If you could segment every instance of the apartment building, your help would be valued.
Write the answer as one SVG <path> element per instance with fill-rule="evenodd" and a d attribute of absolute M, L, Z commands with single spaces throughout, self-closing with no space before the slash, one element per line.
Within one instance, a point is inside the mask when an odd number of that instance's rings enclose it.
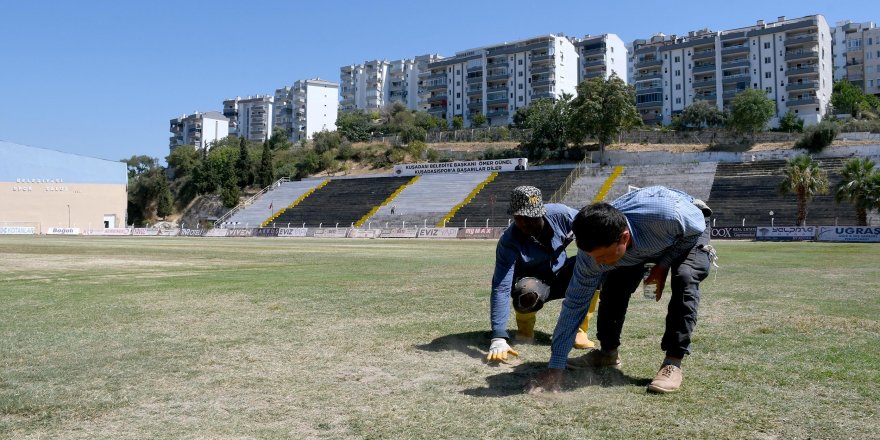
<path fill-rule="evenodd" d="M 638 109 L 646 124 L 670 124 L 672 116 L 697 100 L 705 100 L 721 109 L 726 108 L 736 95 L 748 88 L 765 90 L 768 96 L 776 105 L 776 112 L 770 123 L 772 127 L 778 124 L 778 119 L 790 110 L 809 125 L 820 121 L 830 100 L 833 80 L 831 30 L 822 14 L 787 20 L 784 16 L 769 24 L 760 19 L 755 26 L 716 32 L 706 29 L 691 32 L 683 37 L 658 34 L 648 40 L 633 41 L 634 75 Z"/>
<path fill-rule="evenodd" d="M 860 88 L 866 93 L 877 95 L 880 94 L 880 30 L 873 22 L 855 23 L 848 21 L 838 22 L 833 30 L 834 74 L 835 81 L 846 80 Z"/>
<path fill-rule="evenodd" d="M 315 133 L 322 131 L 335 131 L 337 115 L 339 108 L 339 84 L 315 78 L 297 81 L 292 85 L 276 90 L 274 98 L 275 108 L 275 127 L 283 128 L 288 134 L 289 139 L 294 142 L 304 139 L 311 139 Z"/>
<path fill-rule="evenodd" d="M 263 142 L 271 136 L 271 130 L 273 126 L 274 106 L 274 97 L 267 95 L 258 95 L 244 98 L 238 97 L 223 101 L 223 115 L 229 119 L 229 134 L 238 137 L 242 137 L 255 142 Z"/>
<path fill-rule="evenodd" d="M 627 65 L 629 57 L 626 45 L 616 34 L 605 34 L 597 36 L 587 36 L 574 42 L 574 45 L 579 56 L 578 83 L 588 79 L 599 77 L 607 79 L 613 73 L 625 82 L 629 81 Z"/>
<path fill-rule="evenodd" d="M 192 145 L 199 149 L 209 148 L 211 143 L 229 136 L 229 119 L 220 113 L 211 111 L 203 113 L 197 112 L 191 115 L 185 115 L 170 120 L 170 130 L 172 134 L 169 145 L 171 151 L 182 145 Z"/>
<path fill-rule="evenodd" d="M 409 59 L 404 59 L 392 61 L 376 60 L 354 65 L 340 67 L 340 90 L 342 97 L 340 110 L 344 112 L 359 110 L 377 110 L 396 102 L 404 103 L 410 110 L 419 110 L 419 71 L 426 67 L 428 63 L 441 59 L 440 55 L 428 54 Z"/>
<path fill-rule="evenodd" d="M 516 110 L 540 98 L 557 98 L 563 93 L 575 94 L 578 77 L 578 55 L 573 42 L 564 36 L 551 34 L 510 43 L 506 43 L 463 51 L 452 57 L 429 63 L 426 70 L 420 74 L 425 100 L 421 104 L 429 113 L 450 123 L 455 116 L 462 116 L 465 126 L 472 126 L 473 117 L 478 114 L 485 115 L 488 125 L 509 125 Z"/>

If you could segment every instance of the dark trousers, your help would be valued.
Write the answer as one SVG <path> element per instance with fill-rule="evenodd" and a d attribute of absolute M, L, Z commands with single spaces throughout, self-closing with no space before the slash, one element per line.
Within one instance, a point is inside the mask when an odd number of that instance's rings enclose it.
<path fill-rule="evenodd" d="M 709 252 L 704 247 L 709 244 L 712 229 L 707 226 L 706 230 L 692 249 L 674 260 L 670 269 L 671 277 L 671 295 L 666 318 L 665 332 L 661 342 L 661 348 L 668 356 L 680 358 L 690 353 L 691 336 L 696 323 L 700 297 L 699 283 L 708 276 L 711 262 Z M 601 289 L 601 298 L 598 309 L 597 336 L 603 350 L 614 350 L 620 345 L 620 337 L 630 297 L 641 281 L 645 270 L 644 263 L 634 266 L 620 267 L 608 272 Z M 670 292 L 668 283 L 664 292 Z"/>

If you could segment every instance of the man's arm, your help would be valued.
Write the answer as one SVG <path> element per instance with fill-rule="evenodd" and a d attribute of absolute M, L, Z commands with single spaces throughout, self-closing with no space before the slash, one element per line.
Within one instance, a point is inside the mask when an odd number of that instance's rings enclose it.
<path fill-rule="evenodd" d="M 508 338 L 507 326 L 510 310 L 510 298 L 516 261 L 519 255 L 518 250 L 510 243 L 502 238 L 496 248 L 496 260 L 491 289 L 490 304 L 490 320 L 492 332 L 492 338 Z"/>
<path fill-rule="evenodd" d="M 601 273 L 586 253 L 579 251 L 576 258 L 574 273 L 567 289 L 558 320 L 554 331 L 551 348 L 551 357 L 548 368 L 565 368 L 568 355 L 572 348 L 578 327 L 583 322 L 594 294 L 601 280 Z"/>

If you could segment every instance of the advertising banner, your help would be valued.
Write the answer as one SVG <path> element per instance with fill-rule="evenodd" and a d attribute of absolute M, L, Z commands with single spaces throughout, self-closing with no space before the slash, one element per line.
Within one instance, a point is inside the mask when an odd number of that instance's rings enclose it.
<path fill-rule="evenodd" d="M 199 229 L 180 229 L 178 234 L 179 236 L 194 237 L 202 237 L 206 232 L 205 230 Z"/>
<path fill-rule="evenodd" d="M 802 227 L 757 227 L 756 241 L 806 241 L 815 239 L 816 233 L 816 226 L 806 226 Z"/>
<path fill-rule="evenodd" d="M 746 239 L 751 240 L 755 239 L 757 227 L 713 227 L 711 233 L 711 239 Z"/>
<path fill-rule="evenodd" d="M 417 238 L 447 239 L 454 239 L 458 237 L 459 228 L 451 228 L 422 228 L 418 230 Z"/>
<path fill-rule="evenodd" d="M 159 229 L 157 235 L 160 236 L 178 236 L 180 233 L 180 229 Z"/>
<path fill-rule="evenodd" d="M 278 228 L 263 227 L 261 228 L 255 228 L 253 231 L 253 236 L 258 237 L 278 237 Z"/>
<path fill-rule="evenodd" d="M 47 234 L 52 235 L 80 235 L 80 228 L 68 228 L 52 227 L 48 229 Z"/>
<path fill-rule="evenodd" d="M 131 228 L 103 228 L 101 229 L 91 229 L 86 232 L 87 235 L 98 236 L 126 236 L 131 235 Z"/>
<path fill-rule="evenodd" d="M 319 228 L 314 230 L 314 238 L 346 238 L 348 230 L 348 228 Z"/>
<path fill-rule="evenodd" d="M 215 228 L 213 229 L 207 230 L 207 232 L 203 235 L 206 237 L 226 237 L 227 235 L 228 230 L 223 228 Z"/>
<path fill-rule="evenodd" d="M 487 239 L 498 238 L 505 228 L 459 228 L 458 238 L 467 239 Z"/>
<path fill-rule="evenodd" d="M 159 235 L 160 230 L 152 228 L 132 228 L 132 235 L 137 236 L 154 236 Z"/>
<path fill-rule="evenodd" d="M 253 236 L 253 229 L 249 228 L 231 228 L 227 229 L 226 236 L 229 237 L 249 237 Z"/>
<path fill-rule="evenodd" d="M 360 229 L 354 228 L 349 230 L 348 238 L 368 238 L 373 239 L 379 237 L 381 230 L 377 229 Z"/>
<path fill-rule="evenodd" d="M 880 227 L 854 226 L 818 226 L 817 241 L 850 242 L 880 243 Z"/>
<path fill-rule="evenodd" d="M 308 229 L 306 228 L 279 228 L 277 235 L 279 237 L 306 237 Z"/>
<path fill-rule="evenodd" d="M 418 229 L 398 228 L 382 228 L 380 238 L 416 238 L 418 233 Z"/>
<path fill-rule="evenodd" d="M 497 172 L 523 170 L 527 169 L 528 163 L 528 159 L 524 158 L 510 158 L 508 159 L 480 160 L 476 161 L 463 161 L 432 163 L 403 164 L 394 166 L 393 174 L 396 176 L 405 176 L 431 174 L 453 174 L 467 172 Z"/>
<path fill-rule="evenodd" d="M 0 235 L 34 235 L 35 227 L 0 227 Z"/>

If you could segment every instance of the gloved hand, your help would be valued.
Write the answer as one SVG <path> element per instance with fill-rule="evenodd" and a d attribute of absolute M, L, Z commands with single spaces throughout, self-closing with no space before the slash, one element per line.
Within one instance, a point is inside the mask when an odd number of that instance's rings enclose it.
<path fill-rule="evenodd" d="M 508 353 L 514 356 L 518 356 L 518 353 L 509 346 L 505 338 L 492 338 L 490 346 L 489 353 L 487 357 L 487 361 L 507 361 Z"/>

